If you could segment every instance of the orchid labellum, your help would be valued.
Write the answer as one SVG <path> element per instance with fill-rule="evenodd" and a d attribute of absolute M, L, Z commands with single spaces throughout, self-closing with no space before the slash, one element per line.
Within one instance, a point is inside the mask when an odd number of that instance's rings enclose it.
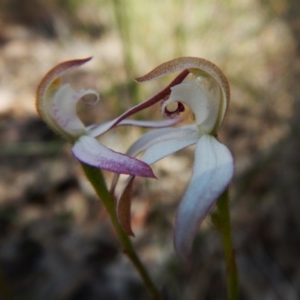
<path fill-rule="evenodd" d="M 228 82 L 225 76 L 217 66 L 205 59 L 190 57 L 182 57 L 162 64 L 143 77 L 137 78 L 138 82 L 149 81 L 174 72 L 183 71 L 191 73 L 192 78 L 188 78 L 176 85 L 172 86 L 168 95 L 162 99 L 162 113 L 166 116 L 172 118 L 184 111 L 187 106 L 191 109 L 194 124 L 185 126 L 156 129 L 145 134 L 131 146 L 126 155 L 135 156 L 144 151 L 141 160 L 148 164 L 152 164 L 161 159 L 173 153 L 190 145 L 196 144 L 194 164 L 191 179 L 178 208 L 175 224 L 174 242 L 176 251 L 183 259 L 187 259 L 195 236 L 202 221 L 214 205 L 219 197 L 227 187 L 232 178 L 234 170 L 233 158 L 228 148 L 219 142 L 216 136 L 219 128 L 224 118 L 230 98 L 230 91 Z M 128 234 L 133 234 L 130 223 L 130 191 L 134 177 L 130 177 L 117 204 L 117 212 L 120 223 Z"/>

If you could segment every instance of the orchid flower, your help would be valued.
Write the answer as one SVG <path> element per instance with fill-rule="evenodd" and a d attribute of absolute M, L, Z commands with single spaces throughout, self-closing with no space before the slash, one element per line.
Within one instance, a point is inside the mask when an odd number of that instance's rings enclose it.
<path fill-rule="evenodd" d="M 190 252 L 193 240 L 202 221 L 212 208 L 219 197 L 227 187 L 232 178 L 234 170 L 233 158 L 228 148 L 219 142 L 217 138 L 217 132 L 224 118 L 230 97 L 230 89 L 226 77 L 218 67 L 205 59 L 190 57 L 182 57 L 162 64 L 144 76 L 136 79 L 139 82 L 148 81 L 178 71 L 187 70 L 191 73 L 192 77 L 172 87 L 168 96 L 162 99 L 162 111 L 165 116 L 172 118 L 185 110 L 187 105 L 190 109 L 194 124 L 185 126 L 156 129 L 145 134 L 132 145 L 126 155 L 135 156 L 144 151 L 141 160 L 150 165 L 163 158 L 179 150 L 196 143 L 194 165 L 191 179 L 178 208 L 175 224 L 174 245 L 179 256 L 186 260 Z M 130 193 L 134 176 L 131 176 L 128 181 L 117 203 L 117 212 L 120 223 L 127 233 L 133 235 L 130 222 Z"/>
<path fill-rule="evenodd" d="M 47 73 L 40 83 L 37 89 L 36 100 L 36 104 L 37 110 L 42 119 L 56 132 L 73 144 L 72 151 L 75 157 L 81 162 L 91 166 L 121 174 L 128 174 L 136 176 L 151 177 L 155 177 L 149 165 L 145 162 L 139 160 L 131 156 L 116 152 L 102 145 L 96 138 L 114 127 L 121 125 L 132 125 L 146 127 L 162 127 L 174 125 L 178 120 L 156 122 L 144 121 L 124 120 L 129 116 L 159 100 L 153 99 L 146 104 L 141 104 L 132 108 L 114 120 L 98 125 L 85 126 L 77 115 L 76 108 L 77 103 L 82 99 L 87 104 L 94 104 L 99 100 L 98 93 L 91 89 L 76 91 L 72 89 L 68 83 L 62 83 L 62 76 L 66 71 L 80 66 L 88 62 L 91 58 L 74 60 L 64 62 L 56 66 Z M 93 100 L 88 100 L 92 96 Z"/>

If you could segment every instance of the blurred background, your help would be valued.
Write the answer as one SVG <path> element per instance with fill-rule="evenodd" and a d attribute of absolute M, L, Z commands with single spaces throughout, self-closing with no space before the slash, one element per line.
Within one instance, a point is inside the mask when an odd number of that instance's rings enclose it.
<path fill-rule="evenodd" d="M 217 64 L 227 76 L 231 85 L 232 96 L 227 116 L 219 133 L 220 140 L 229 147 L 234 155 L 236 171 L 230 190 L 233 231 L 240 277 L 241 299 L 292 300 L 300 299 L 300 82 L 300 2 L 296 0 L 240 0 L 214 1 L 180 0 L 158 1 L 118 0 L 0 0 L 0 281 L 3 299 L 37 300 L 150 299 L 134 269 L 123 254 L 104 210 L 81 172 L 78 162 L 72 157 L 69 144 L 51 132 L 36 114 L 34 100 L 36 87 L 43 75 L 56 64 L 65 60 L 93 56 L 93 60 L 79 69 L 68 73 L 67 78 L 75 88 L 93 88 L 99 91 L 101 99 L 98 105 L 92 108 L 79 105 L 80 116 L 87 123 L 102 122 L 112 118 L 160 90 L 172 77 L 138 85 L 133 79 L 144 74 L 161 63 L 179 56 L 194 56 L 206 58 Z M 133 225 L 136 237 L 133 241 L 137 250 L 166 299 L 175 300 L 184 299 L 226 300 L 224 265 L 220 236 L 208 217 L 202 225 L 193 249 L 193 269 L 186 272 L 174 252 L 172 241 L 173 225 L 176 208 L 190 177 L 193 160 L 192 146 L 155 164 L 153 168 L 158 180 L 137 179 L 134 186 Z M 103 143 L 123 152 L 143 132 L 139 129 L 118 129 L 103 136 Z M 161 118 L 159 104 L 141 113 L 138 118 Z M 109 183 L 112 174 L 105 173 Z"/>

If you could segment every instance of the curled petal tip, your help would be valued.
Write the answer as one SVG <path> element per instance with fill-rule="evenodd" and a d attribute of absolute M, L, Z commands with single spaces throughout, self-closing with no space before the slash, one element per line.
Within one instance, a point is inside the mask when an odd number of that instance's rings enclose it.
<path fill-rule="evenodd" d="M 225 94 L 228 102 L 230 98 L 230 89 L 228 81 L 226 77 L 219 67 L 213 63 L 205 59 L 196 57 L 180 57 L 164 63 L 160 65 L 145 75 L 134 79 L 138 82 L 143 82 L 155 79 L 168 74 L 183 70 L 188 70 L 193 73 L 193 69 L 203 71 L 207 73 L 214 78 L 219 83 Z"/>
<path fill-rule="evenodd" d="M 58 77 L 59 77 L 65 72 L 73 68 L 78 67 L 84 64 L 92 59 L 92 57 L 87 57 L 89 58 L 71 60 L 63 62 L 59 64 L 54 67 L 49 71 L 47 73 L 43 78 L 40 83 L 37 89 L 38 92 L 49 85 L 54 80 Z"/>
<path fill-rule="evenodd" d="M 46 115 L 44 102 L 46 101 L 47 92 L 51 86 L 55 89 L 59 87 L 61 83 L 60 77 L 67 71 L 73 68 L 78 67 L 84 64 L 90 60 L 92 59 L 92 57 L 88 57 L 88 58 L 72 60 L 66 61 L 59 64 L 52 68 L 43 78 L 39 84 L 36 91 L 36 107 L 37 111 L 39 114 L 43 119 L 47 119 L 47 115 Z"/>

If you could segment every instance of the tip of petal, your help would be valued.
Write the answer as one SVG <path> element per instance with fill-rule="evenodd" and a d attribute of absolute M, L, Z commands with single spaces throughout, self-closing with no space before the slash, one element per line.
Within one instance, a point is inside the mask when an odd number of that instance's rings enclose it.
<path fill-rule="evenodd" d="M 72 151 L 75 157 L 82 162 L 92 166 L 113 172 L 120 174 L 126 174 L 136 176 L 147 177 L 152 178 L 156 178 L 150 166 L 146 163 L 133 157 L 114 151 L 104 146 L 100 143 L 94 138 L 89 136 L 83 135 L 77 140 L 72 149 Z"/>
<path fill-rule="evenodd" d="M 54 81 L 58 81 L 53 85 L 60 85 L 60 81 L 58 78 L 61 76 L 67 71 L 73 68 L 78 67 L 84 64 L 92 59 L 92 57 L 87 57 L 89 58 L 81 59 L 71 60 L 63 62 L 57 65 L 50 70 L 43 78 L 39 84 L 37 88 L 36 95 L 36 107 L 38 112 L 41 117 L 44 117 L 45 114 L 43 110 L 44 110 L 44 106 L 43 104 L 44 98 L 47 92 L 49 87 L 53 84 Z"/>
<path fill-rule="evenodd" d="M 150 178 L 157 179 L 157 178 L 152 169 L 146 162 L 143 169 L 144 170 L 138 171 L 136 172 L 138 173 L 134 175 L 144 177 Z M 143 161 L 138 161 L 141 162 Z"/>
<path fill-rule="evenodd" d="M 226 77 L 220 69 L 213 63 L 205 59 L 196 57 L 180 57 L 164 63 L 160 65 L 145 75 L 134 79 L 138 82 L 142 82 L 147 81 L 158 78 L 164 75 L 187 69 L 190 70 L 196 69 L 201 70 L 209 74 L 216 79 L 224 90 L 228 101 L 230 97 L 230 91 L 229 84 Z"/>

